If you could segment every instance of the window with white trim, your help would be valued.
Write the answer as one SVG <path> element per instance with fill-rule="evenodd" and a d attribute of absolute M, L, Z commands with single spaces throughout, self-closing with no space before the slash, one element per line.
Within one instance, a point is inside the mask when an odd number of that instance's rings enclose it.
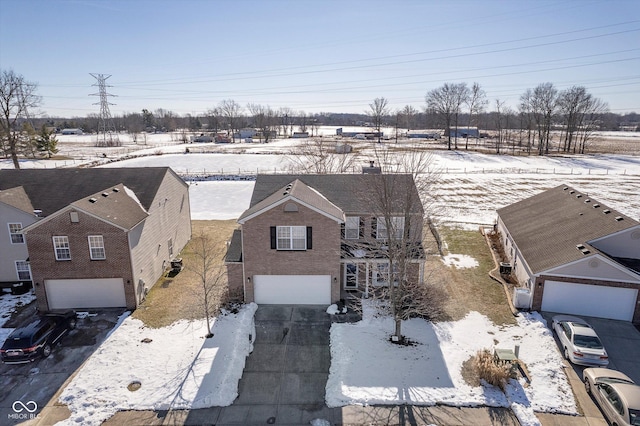
<path fill-rule="evenodd" d="M 345 239 L 358 239 L 360 231 L 360 218 L 356 216 L 352 217 L 346 217 L 345 226 Z"/>
<path fill-rule="evenodd" d="M 104 244 L 103 235 L 94 235 L 92 236 L 88 236 L 89 247 L 90 251 L 90 256 L 92 260 L 106 260 L 106 254 Z"/>
<path fill-rule="evenodd" d="M 24 236 L 22 232 L 22 224 L 20 223 L 9 223 L 8 225 L 11 242 L 13 244 L 24 244 Z"/>
<path fill-rule="evenodd" d="M 307 230 L 306 226 L 276 226 L 277 244 L 277 250 L 307 250 Z"/>
<path fill-rule="evenodd" d="M 53 236 L 53 241 L 54 249 L 56 260 L 71 260 L 69 240 L 67 236 Z"/>
<path fill-rule="evenodd" d="M 404 231 L 404 217 L 391 217 L 390 222 L 392 229 L 394 239 L 402 239 Z M 377 217 L 377 223 L 376 238 L 384 240 L 388 239 L 388 231 L 386 226 L 386 222 L 384 217 Z"/>
<path fill-rule="evenodd" d="M 31 275 L 30 266 L 28 262 L 24 261 L 16 261 L 15 263 L 17 274 L 19 280 L 24 281 L 31 280 Z"/>
<path fill-rule="evenodd" d="M 389 282 L 389 262 L 381 262 L 377 263 L 375 269 L 374 268 L 375 275 L 373 284 L 379 286 L 388 286 Z M 394 287 L 398 285 L 399 268 L 397 263 L 394 263 L 392 276 L 394 284 Z"/>
<path fill-rule="evenodd" d="M 170 237 L 167 244 L 169 257 L 173 257 L 173 242 L 171 238 Z"/>

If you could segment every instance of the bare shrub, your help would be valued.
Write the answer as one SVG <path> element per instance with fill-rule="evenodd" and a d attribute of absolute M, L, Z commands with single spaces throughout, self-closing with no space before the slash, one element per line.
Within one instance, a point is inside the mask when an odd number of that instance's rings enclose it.
<path fill-rule="evenodd" d="M 511 364 L 500 364 L 496 362 L 494 356 L 488 349 L 484 349 L 477 352 L 474 358 L 474 365 L 477 370 L 478 377 L 490 384 L 498 387 L 504 391 L 507 383 L 511 375 Z"/>

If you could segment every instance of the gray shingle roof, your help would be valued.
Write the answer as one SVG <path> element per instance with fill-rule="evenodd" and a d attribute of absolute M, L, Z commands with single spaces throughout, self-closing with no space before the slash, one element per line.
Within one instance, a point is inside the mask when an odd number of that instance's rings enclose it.
<path fill-rule="evenodd" d="M 403 213 L 402 208 L 405 199 L 409 198 L 418 202 L 413 202 L 411 208 L 413 213 L 422 213 L 423 209 L 412 176 L 408 174 L 340 174 L 306 175 L 279 174 L 277 175 L 258 175 L 250 204 L 250 208 L 270 196 L 296 179 L 319 192 L 331 202 L 347 214 L 376 214 L 383 210 L 378 206 L 381 199 L 385 199 L 393 206 L 397 206 L 399 213 Z M 378 192 L 387 189 L 390 195 L 382 198 Z"/>
<path fill-rule="evenodd" d="M 533 274 L 586 257 L 576 246 L 581 244 L 593 254 L 598 251 L 587 242 L 639 225 L 638 222 L 604 205 L 585 194 L 565 185 L 559 186 L 497 210 L 498 214 L 522 253 Z"/>
<path fill-rule="evenodd" d="M 148 214 L 139 203 L 135 196 L 127 191 L 121 183 L 106 190 L 83 198 L 70 204 L 81 210 L 122 228 L 129 230 L 146 218 Z"/>
<path fill-rule="evenodd" d="M 30 214 L 34 214 L 34 209 L 23 187 L 19 186 L 19 187 L 2 190 L 0 190 L 0 202 L 10 205 L 18 209 Z"/>
<path fill-rule="evenodd" d="M 44 169 L 6 169 L 0 170 L 0 190 L 22 186 L 31 201 L 33 208 L 42 210 L 42 216 L 47 216 L 84 197 L 94 194 L 122 183 L 135 192 L 143 207 L 148 210 L 166 173 L 173 173 L 169 167 L 142 167 L 140 168 L 85 168 Z"/>
<path fill-rule="evenodd" d="M 293 198 L 318 210 L 338 221 L 343 221 L 344 219 L 342 210 L 332 203 L 323 195 L 314 189 L 305 184 L 298 179 L 293 180 L 295 181 L 289 183 L 285 186 L 277 189 L 276 191 L 266 198 L 253 205 L 240 215 L 239 222 L 259 212 L 288 198 Z"/>

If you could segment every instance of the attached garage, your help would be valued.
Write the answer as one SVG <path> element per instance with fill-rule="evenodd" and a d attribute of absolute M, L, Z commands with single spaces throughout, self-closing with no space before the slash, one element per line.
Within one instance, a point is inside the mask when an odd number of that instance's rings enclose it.
<path fill-rule="evenodd" d="M 637 289 L 602 286 L 552 281 L 545 281 L 542 305 L 543 311 L 581 315 L 628 321 L 632 321 L 638 293 Z"/>
<path fill-rule="evenodd" d="M 254 299 L 257 304 L 308 304 L 329 305 L 331 302 L 331 275 L 256 275 L 253 277 L 254 283 Z"/>
<path fill-rule="evenodd" d="M 101 279 L 69 279 L 45 280 L 45 287 L 49 309 L 105 308 L 126 307 L 126 303 L 124 285 L 122 278 L 105 278 Z"/>

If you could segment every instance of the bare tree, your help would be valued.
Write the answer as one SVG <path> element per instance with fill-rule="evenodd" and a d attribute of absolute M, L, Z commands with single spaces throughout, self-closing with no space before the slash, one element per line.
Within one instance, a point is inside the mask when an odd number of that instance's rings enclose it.
<path fill-rule="evenodd" d="M 376 228 L 376 238 L 366 242 L 366 248 L 372 257 L 387 261 L 376 264 L 383 269 L 378 271 L 385 279 L 386 285 L 376 288 L 372 296 L 379 299 L 393 318 L 395 326 L 394 333 L 394 340 L 403 341 L 402 330 L 402 321 L 414 317 L 438 318 L 441 314 L 446 295 L 443 289 L 434 282 L 425 282 L 425 253 L 422 241 L 424 223 L 430 221 L 433 210 L 432 196 L 437 180 L 437 172 L 434 168 L 432 154 L 428 151 L 416 149 L 399 153 L 376 148 L 376 158 L 384 172 L 374 181 L 371 199 L 366 199 L 375 214 Z"/>
<path fill-rule="evenodd" d="M 406 130 L 408 133 L 414 126 L 415 118 L 418 114 L 417 109 L 410 105 L 406 105 L 400 112 L 400 116 L 401 124 Z"/>
<path fill-rule="evenodd" d="M 2 115 L 0 118 L 0 136 L 10 155 L 15 169 L 20 169 L 18 158 L 20 141 L 22 137 L 20 121 L 22 120 L 29 119 L 29 112 L 39 106 L 41 98 L 36 95 L 37 84 L 26 81 L 22 75 L 18 75 L 12 70 L 3 70 L 0 74 L 0 111 Z"/>
<path fill-rule="evenodd" d="M 465 83 L 454 84 L 452 83 L 445 83 L 444 85 L 427 93 L 426 98 L 427 110 L 435 113 L 445 128 L 445 132 L 448 136 L 448 149 L 451 150 L 451 130 L 452 124 L 455 124 L 456 131 L 455 144 L 455 149 L 457 149 L 457 134 L 458 118 L 461 106 L 467 99 L 469 91 Z"/>
<path fill-rule="evenodd" d="M 223 260 L 224 252 L 218 248 L 214 240 L 202 230 L 197 236 L 193 237 L 189 245 L 186 247 L 191 249 L 184 252 L 184 256 L 189 258 L 185 264 L 185 268 L 195 274 L 198 278 L 201 285 L 201 299 L 203 312 L 206 318 L 208 334 L 205 336 L 208 338 L 212 337 L 211 328 L 211 319 L 218 311 L 220 307 L 218 303 L 225 299 L 223 295 L 226 291 L 226 271 Z"/>
<path fill-rule="evenodd" d="M 235 138 L 236 130 L 238 130 L 238 122 L 242 114 L 242 109 L 241 105 L 236 102 L 232 100 L 223 100 L 220 104 L 218 108 L 222 116 L 226 118 L 227 123 L 228 127 L 231 132 L 233 141 L 235 144 Z"/>
<path fill-rule="evenodd" d="M 558 92 L 552 83 L 542 83 L 532 90 L 528 89 L 521 97 L 521 103 L 527 102 L 526 108 L 531 112 L 536 128 L 538 136 L 538 155 L 549 154 L 551 139 L 551 131 L 552 121 L 554 114 L 557 110 Z"/>
<path fill-rule="evenodd" d="M 256 128 L 260 129 L 260 142 L 264 137 L 264 143 L 268 143 L 273 127 L 276 123 L 276 114 L 269 106 L 265 106 L 258 104 L 249 103 L 247 108 L 253 120 L 253 122 Z"/>
<path fill-rule="evenodd" d="M 470 128 L 472 124 L 474 116 L 478 116 L 479 114 L 483 112 L 488 102 L 486 98 L 486 94 L 477 82 L 474 82 L 469 91 L 469 94 L 466 100 L 467 105 L 469 114 L 467 127 Z M 478 132 L 476 134 L 476 145 L 479 137 L 479 127 L 476 121 L 476 127 L 478 128 Z M 469 138 L 467 136 L 465 143 L 465 150 L 469 149 L 468 148 L 468 142 Z"/>
<path fill-rule="evenodd" d="M 309 123 L 309 118 L 306 112 L 301 110 L 298 114 L 298 126 L 300 131 L 303 132 L 307 132 L 307 128 Z"/>
<path fill-rule="evenodd" d="M 381 141 L 381 129 L 383 122 L 384 118 L 389 114 L 388 100 L 383 97 L 377 98 L 369 105 L 370 109 L 367 113 L 371 118 L 374 126 L 378 134 L 378 143 L 382 142 Z"/>
<path fill-rule="evenodd" d="M 578 151 L 584 154 L 585 140 L 585 134 L 591 134 L 594 129 L 594 117 L 597 119 L 601 115 L 607 111 L 607 105 L 587 92 L 587 88 L 580 86 L 574 86 L 559 93 L 558 98 L 558 103 L 559 111 L 563 118 L 564 122 L 564 133 L 562 150 L 565 152 Z"/>
<path fill-rule="evenodd" d="M 283 107 L 278 110 L 278 116 L 280 120 L 281 131 L 278 133 L 282 133 L 285 137 L 293 133 L 293 128 L 294 112 L 291 108 Z"/>
<path fill-rule="evenodd" d="M 313 138 L 307 140 L 296 148 L 295 152 L 288 156 L 291 166 L 292 172 L 297 173 L 330 174 L 341 173 L 345 173 L 353 169 L 356 158 L 353 153 L 349 152 L 338 153 L 336 150 L 337 143 L 323 138 Z"/>

